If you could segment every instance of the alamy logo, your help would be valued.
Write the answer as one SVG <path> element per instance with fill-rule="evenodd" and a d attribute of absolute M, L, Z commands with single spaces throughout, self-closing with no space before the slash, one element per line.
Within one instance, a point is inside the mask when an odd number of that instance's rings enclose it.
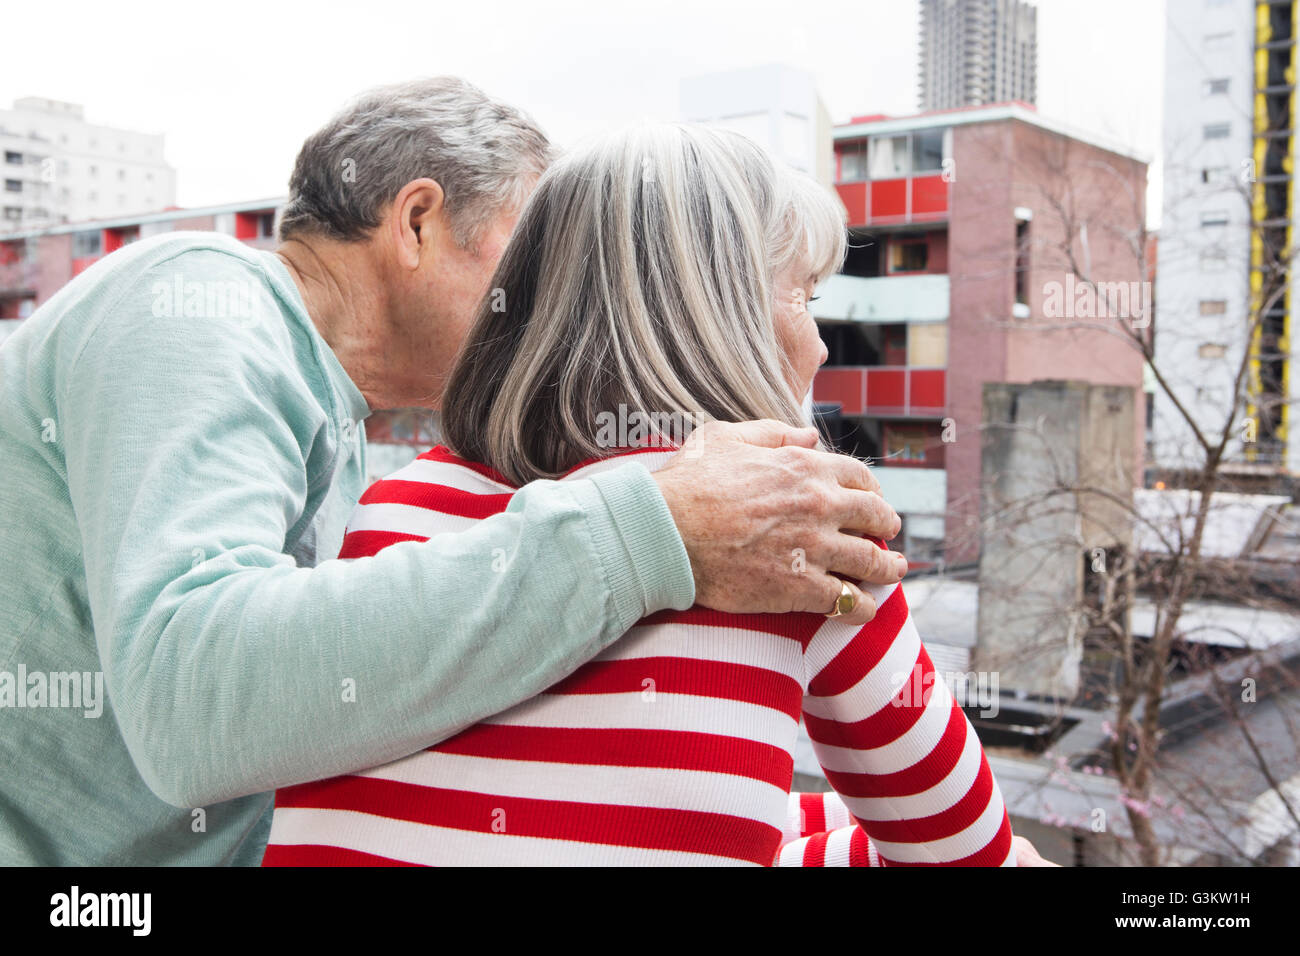
<path fill-rule="evenodd" d="M 1078 281 L 1073 273 L 1067 273 L 1064 283 L 1053 280 L 1043 285 L 1043 315 L 1048 318 L 1119 319 L 1133 320 L 1133 328 L 1145 328 L 1150 323 L 1152 296 L 1150 282 L 1142 281 L 1116 282 L 1100 282 Z"/>
<path fill-rule="evenodd" d="M 151 893 L 81 893 L 78 885 L 73 885 L 68 893 L 56 893 L 51 898 L 50 925 L 57 927 L 130 927 L 134 936 L 149 936 L 151 929 Z"/>
<path fill-rule="evenodd" d="M 28 672 L 25 665 L 19 664 L 16 673 L 0 670 L 0 708 L 81 708 L 86 718 L 98 718 L 103 713 L 103 672 Z"/>
<path fill-rule="evenodd" d="M 258 319 L 256 308 L 259 290 L 255 283 L 237 280 L 221 280 L 187 281 L 182 274 L 176 273 L 170 282 L 157 280 L 151 287 L 152 315 L 163 318 L 239 319 L 244 327 L 251 327 Z"/>
<path fill-rule="evenodd" d="M 602 448 L 624 448 L 643 447 L 666 448 L 683 445 L 697 426 L 708 420 L 702 412 L 647 412 L 620 404 L 617 412 L 603 411 L 595 415 L 597 425 L 596 444 Z"/>

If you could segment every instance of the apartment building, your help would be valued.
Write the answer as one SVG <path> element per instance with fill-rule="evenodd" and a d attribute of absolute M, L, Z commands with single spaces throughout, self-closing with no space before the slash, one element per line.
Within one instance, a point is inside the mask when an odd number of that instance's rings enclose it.
<path fill-rule="evenodd" d="M 73 222 L 158 211 L 176 205 L 176 173 L 164 159 L 164 137 L 86 122 L 82 105 L 35 97 L 16 100 L 12 109 L 0 110 L 0 174 L 3 178 L 3 190 L 0 194 L 0 234 Z"/>
<path fill-rule="evenodd" d="M 1154 465 L 1175 482 L 1180 471 L 1197 466 L 1200 454 L 1183 409 L 1206 435 L 1229 432 L 1228 469 L 1261 485 L 1300 473 L 1300 445 L 1291 436 L 1300 385 L 1293 370 L 1294 297 L 1290 294 L 1294 204 L 1297 3 L 1248 0 L 1184 0 L 1168 3 L 1163 145 L 1164 187 L 1160 263 L 1155 295 L 1161 306 L 1155 360 L 1175 394 L 1156 393 L 1152 442 Z M 1236 381 L 1243 361 L 1249 370 L 1244 382 Z M 1234 399 L 1244 391 L 1244 409 Z"/>
<path fill-rule="evenodd" d="M 920 41 L 919 109 L 925 111 L 1012 101 L 1036 103 L 1037 54 L 1037 10 L 1022 0 L 920 0 Z"/>
<path fill-rule="evenodd" d="M 875 469 L 886 497 L 904 517 L 903 548 L 915 562 L 971 560 L 978 551 L 982 391 L 984 383 L 1062 379 L 1143 389 L 1143 360 L 1134 347 L 1100 326 L 1126 320 L 1115 311 L 1078 318 L 1067 315 L 1091 280 L 1133 292 L 1131 321 L 1139 328 L 1150 319 L 1142 310 L 1144 265 L 1117 231 L 1145 189 L 1147 163 L 1121 146 L 1065 128 L 1042 117 L 1029 104 L 1013 103 L 904 117 L 862 116 L 834 129 L 837 191 L 847 210 L 852 245 L 843 270 L 823 283 L 811 307 L 831 356 L 814 381 L 814 398 L 842 407 L 841 446 L 879 461 Z M 1134 437 L 1136 460 L 1141 461 L 1143 422 L 1139 419 Z M 1078 257 L 1073 264 L 1063 251 L 1068 246 Z"/>

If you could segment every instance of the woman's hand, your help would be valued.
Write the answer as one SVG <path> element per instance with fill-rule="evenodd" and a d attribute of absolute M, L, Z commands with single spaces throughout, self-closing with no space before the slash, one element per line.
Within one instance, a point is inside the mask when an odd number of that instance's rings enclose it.
<path fill-rule="evenodd" d="M 1013 836 L 1012 841 L 1017 867 L 1045 866 L 1050 867 L 1058 867 L 1061 865 L 1047 860 L 1039 855 L 1035 848 L 1026 838 L 1019 836 Z"/>
<path fill-rule="evenodd" d="M 842 579 L 848 580 L 856 598 L 855 610 L 842 616 L 846 624 L 864 624 L 876 614 L 875 602 L 855 586 L 858 581 L 881 585 L 899 582 L 908 568 L 902 555 L 879 548 L 861 535 L 890 540 L 901 530 L 901 519 L 879 494 L 879 484 L 864 464 L 850 457 L 815 450 L 817 435 L 813 428 L 798 429 L 772 420 L 737 423 L 712 422 L 698 428 L 668 465 L 654 473 L 690 557 L 695 580 L 697 603 L 723 612 L 744 613 L 803 611 L 830 614 L 841 591 Z"/>

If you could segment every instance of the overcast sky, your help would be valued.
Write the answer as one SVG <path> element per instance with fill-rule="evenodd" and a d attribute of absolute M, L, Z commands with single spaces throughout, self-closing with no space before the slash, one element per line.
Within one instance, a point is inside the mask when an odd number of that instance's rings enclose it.
<path fill-rule="evenodd" d="M 179 204 L 193 206 L 282 195 L 300 142 L 353 94 L 372 85 L 424 75 L 455 73 L 530 111 L 559 144 L 638 118 L 677 119 L 678 81 L 696 74 L 782 61 L 812 71 L 834 122 L 869 113 L 916 113 L 917 0 L 791 0 L 787 2 L 699 0 L 628 3 L 617 0 L 470 0 L 463 2 L 387 0 L 299 3 L 233 0 L 193 7 L 183 2 L 8 3 L 5 49 L 0 65 L 0 103 L 29 94 L 83 103 L 88 121 L 167 134 L 166 157 L 178 171 Z M 1122 141 L 1153 159 L 1158 158 L 1165 0 L 1038 0 L 1039 112 Z"/>

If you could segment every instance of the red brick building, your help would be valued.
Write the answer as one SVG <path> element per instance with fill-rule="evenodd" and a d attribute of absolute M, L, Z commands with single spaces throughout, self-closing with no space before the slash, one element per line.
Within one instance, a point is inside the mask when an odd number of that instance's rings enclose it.
<path fill-rule="evenodd" d="M 1047 122 L 1028 104 L 1012 103 L 899 117 L 863 116 L 835 129 L 836 188 L 848 212 L 851 246 L 843 271 L 823 284 L 812 307 L 831 355 L 813 387 L 816 401 L 839 403 L 845 416 L 842 444 L 875 459 L 885 494 L 904 517 L 904 547 L 913 559 L 969 560 L 978 552 L 981 390 L 984 383 L 1068 379 L 1143 388 L 1143 363 L 1139 352 L 1104 326 L 1115 314 L 1060 316 L 1060 297 L 1091 280 L 1149 293 L 1139 239 L 1143 234 L 1147 163 L 1119 147 Z M 1150 321 L 1149 309 L 1133 318 L 1138 328 Z M 1134 445 L 1143 448 L 1140 420 Z"/>

